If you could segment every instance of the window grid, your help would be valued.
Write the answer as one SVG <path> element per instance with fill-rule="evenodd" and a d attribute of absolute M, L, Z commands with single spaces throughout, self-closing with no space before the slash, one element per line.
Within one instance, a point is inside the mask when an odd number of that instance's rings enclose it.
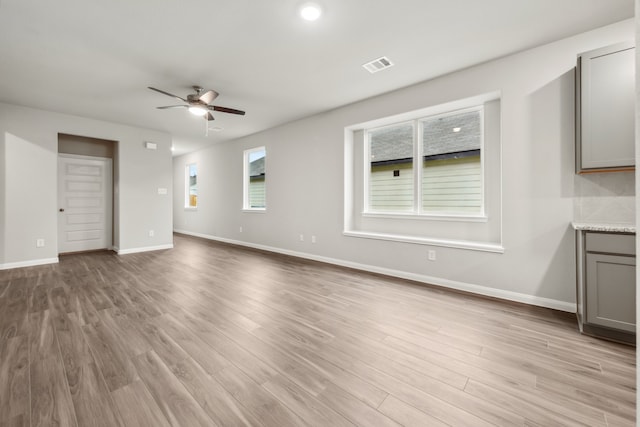
<path fill-rule="evenodd" d="M 483 105 L 467 108 L 430 116 L 416 118 L 410 121 L 401 122 L 366 130 L 365 183 L 366 192 L 364 202 L 364 213 L 375 213 L 404 215 L 408 213 L 421 216 L 444 215 L 479 216 L 484 214 L 484 124 Z M 411 124 L 413 141 L 411 166 L 413 175 L 412 190 L 412 210 L 377 209 L 373 199 L 373 161 L 374 157 L 372 145 L 372 139 L 374 134 L 388 129 L 402 127 Z M 478 148 L 464 152 L 451 152 L 441 156 L 432 156 L 428 155 L 429 159 L 425 158 L 425 124 L 431 121 L 445 120 L 466 114 L 477 114 L 477 130 Z M 469 199 L 450 209 L 443 207 L 428 209 L 425 205 L 425 191 L 437 194 L 436 186 L 427 186 L 425 175 L 425 168 L 435 166 L 437 162 L 443 170 L 445 165 L 452 169 L 460 170 L 464 173 L 473 174 L 473 168 L 480 168 L 476 173 L 478 182 L 475 188 L 472 182 L 469 188 L 462 188 L 460 194 L 454 195 L 441 195 L 440 203 L 448 204 L 446 198 L 463 197 Z M 402 174 L 402 170 L 396 169 L 392 171 L 394 179 Z M 452 128 L 452 132 L 456 133 L 460 132 L 461 128 Z M 443 185 L 455 186 L 455 183 L 444 183 Z M 479 198 L 478 203 L 473 202 L 474 196 Z M 437 196 L 433 195 L 426 201 L 431 201 Z M 478 157 L 477 166 L 473 157 Z M 382 171 L 381 167 L 375 166 L 378 170 Z"/>

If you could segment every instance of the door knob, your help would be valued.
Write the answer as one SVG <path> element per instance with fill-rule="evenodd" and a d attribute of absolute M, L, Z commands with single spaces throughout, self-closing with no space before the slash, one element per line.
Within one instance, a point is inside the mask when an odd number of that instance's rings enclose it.
<path fill-rule="evenodd" d="M 59 211 L 60 212 L 64 212 L 64 208 L 60 208 Z"/>

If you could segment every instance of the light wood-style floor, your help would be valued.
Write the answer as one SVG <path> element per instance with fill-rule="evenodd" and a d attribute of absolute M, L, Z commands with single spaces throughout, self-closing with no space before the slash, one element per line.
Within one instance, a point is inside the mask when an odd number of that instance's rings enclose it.
<path fill-rule="evenodd" d="M 574 317 L 565 313 L 475 297 L 337 267 L 176 235 L 174 250 L 119 256 L 106 252 L 62 256 L 58 265 L 0 271 L 0 426 L 238 426 L 475 426 L 629 426 L 635 424 L 635 348 L 579 335 Z"/>

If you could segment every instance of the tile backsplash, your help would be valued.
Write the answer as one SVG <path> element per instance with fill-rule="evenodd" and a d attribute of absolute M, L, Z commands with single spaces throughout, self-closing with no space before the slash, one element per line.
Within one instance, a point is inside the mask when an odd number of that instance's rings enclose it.
<path fill-rule="evenodd" d="M 629 224 L 635 224 L 635 172 L 615 172 L 613 173 L 597 173 L 578 175 L 574 175 L 574 221 Z"/>

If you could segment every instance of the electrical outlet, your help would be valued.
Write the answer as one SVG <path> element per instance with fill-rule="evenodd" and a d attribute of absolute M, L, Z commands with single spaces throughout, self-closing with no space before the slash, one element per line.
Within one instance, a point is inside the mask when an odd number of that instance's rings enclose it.
<path fill-rule="evenodd" d="M 241 225 L 239 228 L 239 232 L 242 233 L 243 232 L 243 228 Z"/>
<path fill-rule="evenodd" d="M 311 243 L 314 244 L 316 243 L 316 237 L 317 236 L 313 235 L 311 237 Z"/>
<path fill-rule="evenodd" d="M 37 239 L 36 242 L 36 247 L 40 248 L 45 246 L 45 240 L 43 239 Z"/>
<path fill-rule="evenodd" d="M 431 261 L 435 261 L 436 259 L 436 251 L 434 250 L 429 250 L 428 253 L 428 260 Z"/>
<path fill-rule="evenodd" d="M 301 234 L 299 236 L 299 241 L 302 242 L 304 241 L 304 236 L 305 235 Z"/>
<path fill-rule="evenodd" d="M 149 230 L 149 237 L 154 237 L 154 230 Z"/>

